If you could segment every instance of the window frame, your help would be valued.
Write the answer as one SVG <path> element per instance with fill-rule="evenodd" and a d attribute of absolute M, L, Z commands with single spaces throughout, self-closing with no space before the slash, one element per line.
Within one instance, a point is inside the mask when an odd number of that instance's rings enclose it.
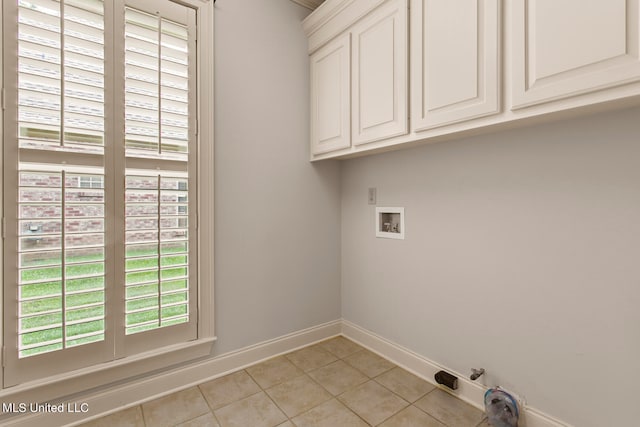
<path fill-rule="evenodd" d="M 42 399 L 57 397 L 142 374 L 174 364 L 210 355 L 212 343 L 215 339 L 213 310 L 214 306 L 213 291 L 213 190 L 213 53 L 214 15 L 213 2 L 205 0 L 166 0 L 196 9 L 196 35 L 197 113 L 195 119 L 196 144 L 198 152 L 196 165 L 197 195 L 196 225 L 198 229 L 197 268 L 195 285 L 197 289 L 197 339 L 193 341 L 149 349 L 143 353 L 117 355 L 120 359 L 94 365 L 61 374 L 38 378 L 22 384 L 6 388 L 3 368 L 1 397 L 37 390 Z M 4 76 L 10 75 L 5 56 L 4 40 L 0 47 L 2 58 L 0 77 L 3 84 L 2 101 L 3 112 L 5 105 Z M 3 302 L 0 306 L 0 323 L 4 322 L 4 304 L 8 302 L 3 282 Z M 0 21 L 0 30 L 8 26 L 4 19 L 12 19 L 2 7 Z M 5 178 L 3 174 L 0 178 L 3 205 L 5 202 Z M 1 277 L 4 281 L 4 243 L 0 249 L 3 261 Z M 3 143 L 0 158 L 4 158 L 4 125 L 0 131 Z M 112 71 L 105 70 L 105 79 L 115 78 Z M 3 367 L 5 358 L 5 347 L 2 341 Z M 3 233 L 6 226 L 3 207 Z M 4 323 L 0 339 L 4 340 Z M 148 5 L 156 2 L 144 0 Z M 105 168 L 110 166 L 105 158 Z M 107 112 L 110 106 L 105 105 Z"/>
<path fill-rule="evenodd" d="M 116 358 L 129 356 L 152 350 L 160 345 L 171 345 L 181 341 L 188 335 L 197 340 L 197 329 L 198 319 L 191 316 L 189 322 L 166 328 L 160 328 L 130 335 L 124 333 L 126 324 L 125 317 L 116 318 Z M 115 0 L 117 10 L 123 9 L 123 13 L 115 14 L 114 28 L 126 28 L 124 9 L 130 6 L 137 11 L 153 15 L 162 10 L 161 16 L 170 18 L 184 25 L 194 24 L 196 29 L 195 15 L 186 13 L 184 5 L 171 1 L 159 3 L 153 0 Z M 152 171 L 148 167 L 173 162 L 163 158 L 159 160 L 127 156 L 124 144 L 118 144 L 113 169 L 117 171 L 117 176 L 123 178 L 122 185 L 116 186 L 114 194 L 117 200 L 125 200 L 126 186 L 124 182 L 130 171 L 138 166 L 144 167 L 143 173 Z M 199 264 L 197 259 L 198 247 L 189 250 L 189 313 L 198 312 L 197 303 L 197 270 L 193 271 L 190 266 Z M 197 148 L 195 153 L 190 153 L 186 171 L 189 177 L 189 193 L 193 196 L 199 189 L 197 174 L 197 160 L 199 156 Z M 125 245 L 115 244 L 121 251 L 116 250 L 116 277 L 124 277 L 126 260 Z M 192 102 L 189 106 L 189 138 L 197 142 L 197 108 Z M 126 121 L 122 114 L 118 114 L 114 117 L 116 133 L 114 137 L 116 141 L 124 141 Z M 116 69 L 125 69 L 126 51 L 123 45 L 114 44 L 115 52 L 115 60 L 114 65 Z M 189 215 L 189 226 L 188 231 L 194 238 L 189 238 L 189 245 L 199 242 L 197 230 L 197 215 Z M 115 96 L 115 105 L 125 105 L 126 91 L 117 90 Z M 126 301 L 125 287 L 116 287 L 115 300 Z M 125 75 L 114 75 L 116 88 L 125 88 Z M 126 235 L 123 223 L 116 224 L 116 234 L 122 236 Z M 189 39 L 192 49 L 197 45 L 197 33 L 195 40 Z M 196 56 L 190 52 L 190 60 L 197 64 Z M 197 93 L 198 85 L 194 78 L 196 89 L 193 93 Z M 194 182 L 196 191 L 191 193 Z M 190 201 L 189 210 L 194 205 Z M 196 162 L 192 161 L 194 154 Z M 195 76 L 190 75 L 190 80 Z M 196 177 L 192 182 L 191 177 Z"/>

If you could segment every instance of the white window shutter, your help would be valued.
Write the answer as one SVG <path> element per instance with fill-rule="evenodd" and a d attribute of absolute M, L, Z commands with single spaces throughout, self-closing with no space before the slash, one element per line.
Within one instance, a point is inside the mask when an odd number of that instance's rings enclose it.
<path fill-rule="evenodd" d="M 15 81 L 6 85 L 7 107 L 5 114 L 5 219 L 8 229 L 5 246 L 5 286 L 16 299 L 5 298 L 5 333 L 5 387 L 172 344 L 197 339 L 197 233 L 195 220 L 197 201 L 195 121 L 196 109 L 195 10 L 168 0 L 20 0 L 3 8 L 15 17 L 15 38 L 9 37 L 4 50 L 18 53 L 5 59 L 5 72 L 12 67 Z"/>

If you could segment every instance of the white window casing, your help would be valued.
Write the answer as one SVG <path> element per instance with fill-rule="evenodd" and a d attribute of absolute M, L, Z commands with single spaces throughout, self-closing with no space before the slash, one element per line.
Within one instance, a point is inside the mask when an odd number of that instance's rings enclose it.
<path fill-rule="evenodd" d="M 129 375 L 144 373 L 144 357 L 154 359 L 149 369 L 208 354 L 213 337 L 213 13 L 213 3 L 197 0 L 179 2 L 150 0 L 20 0 L 16 3 L 4 2 L 2 25 L 5 32 L 3 50 L 4 141 L 3 208 L 4 239 L 3 294 L 3 395 L 30 387 L 46 388 L 43 397 L 74 391 L 65 378 L 82 376 L 84 385 L 96 386 L 108 382 L 104 375 L 91 379 L 92 366 L 112 373 L 113 380 L 119 379 L 118 368 Z"/>

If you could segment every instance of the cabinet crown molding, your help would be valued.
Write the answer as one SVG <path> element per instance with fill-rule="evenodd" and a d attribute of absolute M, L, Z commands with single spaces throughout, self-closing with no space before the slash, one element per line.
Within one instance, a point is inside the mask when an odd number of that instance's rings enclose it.
<path fill-rule="evenodd" d="M 313 11 L 314 10 L 319 6 L 322 4 L 323 0 L 290 0 L 293 2 L 309 9 Z"/>
<path fill-rule="evenodd" d="M 307 16 L 302 22 L 304 32 L 308 37 L 316 31 L 320 27 L 336 15 L 349 4 L 355 0 L 326 0 L 319 6 L 323 6 L 315 9 L 314 12 Z"/>
<path fill-rule="evenodd" d="M 309 53 L 312 53 L 349 28 L 367 14 L 383 3 L 388 0 L 325 0 L 316 10 L 303 20 L 303 30 L 308 38 L 309 46 Z"/>

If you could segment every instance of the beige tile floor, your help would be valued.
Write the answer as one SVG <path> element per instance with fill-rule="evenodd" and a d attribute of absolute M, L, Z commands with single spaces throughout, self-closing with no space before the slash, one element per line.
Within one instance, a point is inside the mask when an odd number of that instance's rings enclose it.
<path fill-rule="evenodd" d="M 84 427 L 269 427 L 358 427 L 362 426 L 401 427 L 488 427 L 482 412 L 343 337 L 337 337 L 261 363 L 231 374 L 167 396 L 84 424 Z"/>

